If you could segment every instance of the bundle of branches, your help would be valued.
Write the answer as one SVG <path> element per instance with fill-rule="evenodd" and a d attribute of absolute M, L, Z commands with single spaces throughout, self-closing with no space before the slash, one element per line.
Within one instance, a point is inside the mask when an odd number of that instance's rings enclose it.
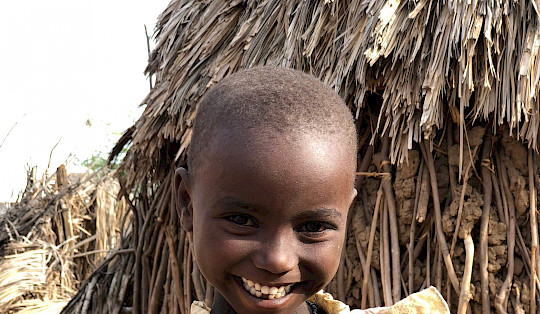
<path fill-rule="evenodd" d="M 443 291 L 453 310 L 463 313 L 468 309 L 536 312 L 539 264 L 536 207 L 537 168 L 533 151 L 538 145 L 540 23 L 538 2 L 532 1 L 339 0 L 329 1 L 240 1 L 173 0 L 161 15 L 157 27 L 158 43 L 150 58 L 147 73 L 156 77 L 156 84 L 144 101 L 147 106 L 139 120 L 126 132 L 113 151 L 112 159 L 128 141 L 133 143 L 122 164 L 124 196 L 132 195 L 134 257 L 121 260 L 122 279 L 132 268 L 131 294 L 115 299 L 137 313 L 178 312 L 187 313 L 192 299 L 211 301 L 213 291 L 193 262 L 189 237 L 178 228 L 178 218 L 171 204 L 171 173 L 185 162 L 198 102 L 209 87 L 239 69 L 260 65 L 275 65 L 299 69 L 319 77 L 341 94 L 356 117 L 360 134 L 358 178 L 359 197 L 352 209 L 348 241 L 338 273 L 328 290 L 354 307 L 389 305 L 408 294 L 433 284 Z M 93 310 L 105 308 L 91 296 L 100 290 L 87 288 L 71 303 L 68 312 L 86 299 Z M 108 286 L 118 285 L 111 274 L 95 274 L 95 281 Z"/>
<path fill-rule="evenodd" d="M 119 186 L 113 172 L 102 170 L 93 174 L 76 174 L 68 175 L 62 164 L 52 176 L 45 174 L 39 181 L 35 177 L 33 169 L 28 172 L 26 188 L 20 200 L 0 216 L 0 295 L 0 312 L 5 313 L 50 313 L 59 312 L 77 291 L 80 283 L 90 276 L 109 251 L 118 242 L 122 220 L 127 212 L 125 202 L 116 200 Z"/>

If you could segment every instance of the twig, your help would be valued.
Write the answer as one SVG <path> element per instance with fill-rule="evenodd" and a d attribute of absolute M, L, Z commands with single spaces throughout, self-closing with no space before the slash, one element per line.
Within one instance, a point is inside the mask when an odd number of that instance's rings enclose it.
<path fill-rule="evenodd" d="M 425 162 L 421 162 L 420 174 L 416 184 L 419 186 L 418 204 L 414 207 L 417 208 L 416 214 L 412 217 L 417 220 L 416 221 L 420 223 L 424 222 L 426 217 L 427 213 L 429 198 L 429 174 Z"/>
<path fill-rule="evenodd" d="M 145 36 L 146 36 L 147 52 L 148 58 L 150 59 L 151 52 L 150 47 L 150 37 L 148 34 L 146 24 L 144 24 Z M 149 76 L 150 92 L 153 88 L 152 75 L 153 74 L 149 73 Z"/>
<path fill-rule="evenodd" d="M 492 187 L 490 169 L 492 168 L 489 156 L 491 148 L 491 137 L 487 136 L 484 140 L 482 152 L 482 171 L 481 169 L 484 192 L 484 204 L 481 219 L 479 244 L 480 246 L 480 265 L 481 287 L 482 307 L 483 313 L 489 313 L 491 308 L 489 293 L 489 281 L 488 266 L 489 262 L 488 247 L 488 229 L 490 217 L 492 191 Z"/>
<path fill-rule="evenodd" d="M 427 238 L 426 261 L 426 265 L 425 278 L 426 286 L 431 286 L 431 273 L 430 269 L 431 265 L 430 261 L 431 251 L 431 233 L 428 232 L 427 234 Z"/>
<path fill-rule="evenodd" d="M 25 113 L 20 119 L 15 122 L 6 135 L 3 140 L 1 144 L 0 142 L 0 149 L 1 149 L 6 140 L 9 136 L 15 127 L 21 119 L 25 116 L 27 115 Z"/>
<path fill-rule="evenodd" d="M 456 199 L 455 194 L 456 187 L 457 185 L 455 171 L 454 166 L 450 165 L 450 163 L 449 162 L 448 169 L 449 173 L 450 189 L 450 195 L 452 200 Z M 450 151 L 453 145 L 453 123 L 448 123 L 447 132 L 448 133 L 447 140 L 447 150 Z"/>
<path fill-rule="evenodd" d="M 419 170 L 417 177 L 416 193 L 415 198 L 415 204 L 411 221 L 411 225 L 409 235 L 409 241 L 408 254 L 409 258 L 408 273 L 408 277 L 409 294 L 414 293 L 414 261 L 413 257 L 414 249 L 414 245 L 416 234 L 416 219 L 419 201 L 421 191 L 421 187 L 423 183 L 423 175 L 424 169 L 423 156 L 420 161 L 420 165 Z"/>
<path fill-rule="evenodd" d="M 50 152 L 48 162 L 47 167 L 45 171 L 44 176 L 46 176 L 48 172 L 48 170 L 50 167 L 50 165 L 52 157 L 53 152 L 62 139 L 61 137 L 57 142 L 52 148 Z"/>
<path fill-rule="evenodd" d="M 499 166 L 499 171 L 501 175 L 502 183 L 502 188 L 507 201 L 508 207 L 509 227 L 507 231 L 507 242 L 508 246 L 507 251 L 508 255 L 507 266 L 507 271 L 506 278 L 501 287 L 499 293 L 496 297 L 494 303 L 498 313 L 506 313 L 509 294 L 511 289 L 514 270 L 515 222 L 515 213 L 514 200 L 508 186 L 508 178 L 505 166 L 496 155 L 497 163 Z"/>
<path fill-rule="evenodd" d="M 468 182 L 470 175 L 470 171 L 472 166 L 474 162 L 473 158 L 476 154 L 479 146 L 476 146 L 472 156 L 470 156 L 470 161 L 465 171 L 463 178 L 463 183 L 460 198 L 455 228 L 451 244 L 450 254 L 451 258 L 453 255 L 460 227 L 461 227 L 461 223 L 464 203 L 464 199 Z"/>
<path fill-rule="evenodd" d="M 365 309 L 367 300 L 366 297 L 366 293 L 371 266 L 372 253 L 373 249 L 373 245 L 379 212 L 381 204 L 382 196 L 383 192 L 381 186 L 377 193 L 376 203 L 370 228 L 370 235 L 368 245 L 367 253 L 366 264 L 363 270 L 362 296 L 361 307 L 363 309 Z"/>
<path fill-rule="evenodd" d="M 399 236 L 396 209 L 396 205 L 393 188 L 391 182 L 391 177 L 382 177 L 381 184 L 383 185 L 384 193 L 386 197 L 386 203 L 388 210 L 390 229 L 391 248 L 392 272 L 392 291 L 393 303 L 398 302 L 401 298 L 401 279 L 400 256 Z M 389 162 L 388 153 L 390 145 L 390 139 L 386 133 L 383 137 L 383 144 L 381 152 L 382 160 L 382 169 L 384 173 L 391 173 L 391 167 Z"/>
<path fill-rule="evenodd" d="M 472 297 L 470 290 L 470 285 L 472 273 L 474 252 L 474 246 L 471 235 L 468 233 L 464 240 L 465 250 L 466 256 L 463 275 L 461 285 L 461 290 L 459 300 L 457 314 L 464 314 L 467 312 L 467 308 L 469 301 Z"/>
<path fill-rule="evenodd" d="M 347 299 L 346 298 L 345 285 L 345 251 L 346 247 L 345 244 L 342 248 L 341 253 L 341 257 L 339 263 L 338 269 L 336 274 L 337 290 L 338 299 L 343 300 Z"/>
<path fill-rule="evenodd" d="M 460 293 L 459 284 L 449 252 L 442 226 L 441 210 L 435 171 L 433 157 L 429 151 L 428 153 L 428 146 L 426 140 L 423 140 L 420 146 L 428 167 L 431 183 L 433 200 L 435 212 L 435 223 L 438 242 L 442 252 L 443 257 L 449 278 L 456 293 Z"/>
<path fill-rule="evenodd" d="M 148 313 L 158 313 L 159 306 L 162 301 L 164 293 L 164 286 L 167 274 L 168 264 L 169 249 L 168 245 L 164 244 L 160 254 L 161 256 L 158 271 L 155 277 L 155 282 L 153 279 L 153 288 L 151 292 L 151 296 L 148 309 Z M 165 227 L 161 230 L 166 229 Z"/>
<path fill-rule="evenodd" d="M 369 288 L 362 289 L 362 299 L 366 298 L 366 293 L 369 299 L 370 307 L 374 307 L 374 288 L 372 283 L 370 279 L 370 273 L 368 273 L 368 280 L 367 280 L 363 278 L 363 282 L 368 281 L 369 283 Z M 365 255 L 361 246 L 360 242 L 355 233 L 355 244 L 360 261 L 363 269 L 365 270 L 367 266 L 367 263 Z"/>
<path fill-rule="evenodd" d="M 529 186 L 530 202 L 530 209 L 529 211 L 530 215 L 531 237 L 531 263 L 530 286 L 530 313 L 536 313 L 536 284 L 535 280 L 537 276 L 538 262 L 539 260 L 537 255 L 538 243 L 538 229 L 536 212 L 537 208 L 536 201 L 537 192 L 535 187 L 534 172 L 534 163 L 535 161 L 532 148 L 529 148 L 528 153 Z"/>
<path fill-rule="evenodd" d="M 169 231 L 168 227 L 165 227 L 166 240 L 169 246 L 169 258 L 171 262 L 172 271 L 172 275 L 177 299 L 182 301 L 182 290 L 183 292 L 181 281 L 181 275 L 180 275 L 178 262 L 176 258 L 175 251 L 175 247 L 173 243 L 171 232 Z"/>
<path fill-rule="evenodd" d="M 365 179 L 365 175 L 361 174 L 365 172 L 366 172 L 371 162 L 373 153 L 374 153 L 374 149 L 373 145 L 369 145 L 365 152 L 364 157 L 363 157 L 361 162 L 358 167 L 358 172 L 361 173 L 357 175 L 355 185 L 357 190 L 359 190 L 362 186 Z"/>
<path fill-rule="evenodd" d="M 96 285 L 98 277 L 96 276 L 95 275 L 92 279 L 92 280 L 86 289 L 86 293 L 82 308 L 81 313 L 84 314 L 88 313 L 88 309 L 90 304 L 91 299 L 93 290 L 94 290 L 94 286 Z"/>
<path fill-rule="evenodd" d="M 380 240 L 379 258 L 380 257 L 381 280 L 383 293 L 383 297 L 385 306 L 389 306 L 393 305 L 393 302 L 391 289 L 390 266 L 390 261 L 388 249 L 388 220 L 386 204 L 387 203 L 383 202 L 383 207 L 381 221 L 379 241 Z"/>

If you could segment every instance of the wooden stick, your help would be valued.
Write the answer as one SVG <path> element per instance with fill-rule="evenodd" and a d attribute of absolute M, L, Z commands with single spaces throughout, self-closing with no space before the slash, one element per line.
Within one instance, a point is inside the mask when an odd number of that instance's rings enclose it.
<path fill-rule="evenodd" d="M 366 289 L 362 289 L 362 300 L 363 298 L 364 300 L 366 293 L 369 299 L 370 307 L 374 307 L 374 289 L 370 279 L 370 273 L 368 273 L 368 277 L 369 287 L 366 287 Z M 360 243 L 355 233 L 355 245 L 363 270 L 367 268 L 366 258 Z M 363 283 L 365 281 L 364 277 L 363 279 Z"/>
<path fill-rule="evenodd" d="M 400 256 L 399 236 L 397 219 L 395 198 L 390 175 L 383 177 L 381 182 L 383 187 L 386 198 L 386 204 L 388 209 L 390 228 L 392 270 L 392 289 L 393 303 L 398 302 L 401 298 L 401 279 Z M 391 173 L 391 166 L 389 162 L 388 153 L 390 145 L 390 139 L 386 133 L 383 137 L 383 144 L 381 152 L 383 166 L 381 167 L 384 173 Z"/>
<path fill-rule="evenodd" d="M 183 291 L 181 283 L 181 275 L 180 275 L 178 262 L 176 258 L 175 251 L 175 247 L 173 243 L 171 232 L 169 231 L 168 227 L 165 227 L 165 232 L 166 238 L 169 248 L 169 257 L 171 264 L 172 270 L 172 274 L 175 290 L 177 300 L 183 300 L 182 295 Z"/>
<path fill-rule="evenodd" d="M 470 171 L 474 161 L 473 159 L 477 152 L 478 146 L 476 146 L 473 153 L 470 157 L 471 159 L 466 169 L 463 177 L 463 181 L 462 190 L 460 196 L 458 211 L 455 229 L 451 243 L 450 256 L 453 257 L 453 254 L 457 240 L 458 235 L 461 224 L 463 208 L 464 204 L 464 199 L 468 182 L 470 175 Z"/>
<path fill-rule="evenodd" d="M 530 207 L 529 211 L 530 217 L 531 239 L 531 263 L 530 286 L 530 313 L 536 313 L 536 284 L 535 280 L 537 277 L 537 270 L 540 266 L 537 254 L 538 242 L 538 229 L 536 212 L 537 210 L 536 200 L 537 192 L 535 187 L 534 168 L 534 161 L 533 148 L 528 148 L 528 159 L 529 181 Z"/>
<path fill-rule="evenodd" d="M 446 242 L 444 232 L 442 228 L 442 223 L 440 203 L 434 163 L 432 154 L 428 150 L 427 140 L 423 140 L 420 146 L 428 167 L 431 183 L 433 200 L 435 212 L 435 223 L 438 242 L 442 252 L 449 278 L 456 293 L 460 293 L 459 284 L 449 252 L 447 243 Z"/>
<path fill-rule="evenodd" d="M 88 311 L 92 297 L 92 294 L 95 286 L 97 282 L 98 276 L 94 276 L 92 279 L 92 280 L 88 286 L 87 285 L 85 297 L 82 308 L 81 313 L 84 314 L 88 313 Z"/>
<path fill-rule="evenodd" d="M 162 256 L 162 250 L 164 250 L 166 246 L 164 243 L 164 228 L 160 226 L 161 227 L 155 228 L 160 231 L 155 233 L 159 233 L 158 240 L 153 253 L 153 260 L 150 280 L 149 284 L 148 294 L 150 299 L 152 293 L 154 289 L 154 285 L 156 282 L 156 277 L 158 276 L 159 268 L 161 264 L 160 259 Z"/>
<path fill-rule="evenodd" d="M 415 247 L 414 245 L 413 258 L 413 265 L 422 252 L 427 238 L 427 233 L 422 234 L 417 240 Z M 408 253 L 408 251 L 406 255 L 407 258 L 402 260 L 403 265 L 404 264 L 402 268 L 403 272 L 403 276 L 407 277 L 409 273 L 409 268 Z"/>
<path fill-rule="evenodd" d="M 488 228 L 490 217 L 492 191 L 491 176 L 490 172 L 492 168 L 492 164 L 489 158 L 491 147 L 491 136 L 485 136 L 482 152 L 482 171 L 481 169 L 484 191 L 484 204 L 481 219 L 479 244 L 480 246 L 480 265 L 481 287 L 482 309 L 483 313 L 489 313 L 491 308 L 489 292 L 489 281 L 488 266 L 489 262 L 488 249 Z"/>
<path fill-rule="evenodd" d="M 383 306 L 381 297 L 378 282 L 378 278 L 375 269 L 372 268 L 371 271 L 371 281 L 374 288 L 374 303 L 375 301 L 374 307 L 379 307 Z"/>
<path fill-rule="evenodd" d="M 376 203 L 370 228 L 370 235 L 368 245 L 367 253 L 366 264 L 363 270 L 362 296 L 361 307 L 363 309 L 365 309 L 367 300 L 365 292 L 367 289 L 368 281 L 371 268 L 371 261 L 372 257 L 373 245 L 376 229 L 380 206 L 381 206 L 382 194 L 383 194 L 382 187 L 380 187 L 377 193 Z"/>
<path fill-rule="evenodd" d="M 191 292 L 191 273 L 192 259 L 191 244 L 191 240 L 189 236 L 185 238 L 187 238 L 186 245 L 187 251 L 185 254 L 187 258 L 185 263 L 186 267 L 184 275 L 184 279 L 185 305 L 186 312 L 190 309 L 192 301 Z"/>
<path fill-rule="evenodd" d="M 164 293 L 164 289 L 167 272 L 169 261 L 167 257 L 169 256 L 169 249 L 168 245 L 163 245 L 163 248 L 160 253 L 161 256 L 159 266 L 157 273 L 155 277 L 155 282 L 153 279 L 153 288 L 151 292 L 150 301 L 148 311 L 149 314 L 158 313 L 159 306 L 162 301 Z M 163 228 L 162 230 L 167 229 Z"/>
<path fill-rule="evenodd" d="M 344 281 L 345 273 L 344 275 L 345 267 L 345 251 L 346 245 L 343 245 L 341 252 L 341 254 L 338 269 L 336 274 L 337 290 L 337 295 L 339 300 L 346 300 L 345 287 Z"/>
<path fill-rule="evenodd" d="M 374 149 L 373 145 L 369 145 L 365 152 L 361 162 L 358 166 L 358 172 L 362 173 L 366 172 L 371 162 L 373 153 L 374 153 Z M 360 189 L 363 185 L 363 183 L 365 179 L 365 175 L 360 174 L 356 176 L 356 181 L 355 185 L 357 190 L 361 190 Z"/>
<path fill-rule="evenodd" d="M 436 268 L 437 270 L 435 280 L 435 285 L 437 289 L 437 290 L 442 291 L 442 253 L 440 248 L 437 244 L 437 263 Z"/>
<path fill-rule="evenodd" d="M 461 284 L 461 289 L 458 306 L 457 314 L 464 314 L 467 312 L 467 308 L 469 301 L 472 297 L 470 290 L 470 285 L 472 273 L 474 252 L 474 244 L 471 235 L 468 233 L 464 240 L 465 250 L 466 254 L 466 258 L 464 267 L 464 271 Z"/>
<path fill-rule="evenodd" d="M 505 213 L 504 210 L 503 202 L 502 201 L 501 190 L 499 186 L 499 181 L 495 173 L 491 172 L 490 173 L 493 190 L 495 197 L 495 203 L 497 208 L 497 212 L 499 217 L 499 221 L 508 224 L 508 221 Z"/>
<path fill-rule="evenodd" d="M 515 225 L 515 213 L 514 200 L 508 186 L 508 178 L 505 166 L 496 155 L 497 163 L 498 164 L 502 180 L 502 186 L 508 205 L 508 215 L 510 223 L 507 233 L 507 240 L 508 246 L 507 251 L 508 255 L 507 266 L 507 271 L 506 278 L 501 287 L 498 295 L 496 296 L 494 304 L 498 313 L 506 313 L 508 299 L 512 283 L 514 268 Z"/>
<path fill-rule="evenodd" d="M 417 186 L 418 184 L 417 190 L 419 187 L 418 203 L 415 207 L 417 208 L 417 213 L 412 217 L 417 219 L 415 220 L 420 223 L 424 222 L 426 218 L 429 200 L 429 194 L 430 196 L 429 189 L 430 188 L 429 181 L 429 174 L 425 162 L 421 162 L 420 171 L 422 174 L 417 181 Z"/>
<path fill-rule="evenodd" d="M 425 277 L 426 286 L 431 286 L 431 274 L 430 269 L 431 265 L 430 261 L 431 251 L 431 233 L 428 232 L 427 236 L 427 240 L 426 261 L 426 279 Z"/>
<path fill-rule="evenodd" d="M 413 256 L 414 250 L 414 244 L 416 236 L 416 219 L 419 201 L 423 176 L 424 168 L 423 158 L 421 158 L 420 163 L 419 171 L 418 171 L 416 188 L 415 203 L 412 217 L 411 221 L 411 225 L 409 235 L 409 241 L 408 254 L 409 258 L 408 273 L 408 283 L 409 293 L 414 293 L 414 260 Z"/>
<path fill-rule="evenodd" d="M 516 233 L 518 236 L 518 246 L 520 250 L 520 253 L 524 262 L 525 268 L 528 273 L 529 276 L 531 276 L 531 260 L 526 247 L 523 237 L 519 228 L 516 228 Z M 540 281 L 538 277 L 538 268 L 537 271 L 537 276 L 535 277 L 531 277 L 535 279 L 536 285 L 537 293 L 540 293 Z"/>
<path fill-rule="evenodd" d="M 380 233 L 380 250 L 379 250 L 381 274 L 381 281 L 382 285 L 383 295 L 385 306 L 389 306 L 393 305 L 392 293 L 391 290 L 390 265 L 390 261 L 388 249 L 388 221 L 386 204 L 387 203 L 383 202 L 383 207 L 381 220 Z"/>
<path fill-rule="evenodd" d="M 455 192 L 457 184 L 456 176 L 455 171 L 455 166 L 450 165 L 450 162 L 448 165 L 449 176 L 450 186 L 450 192 L 451 200 L 452 200 L 456 199 Z M 447 126 L 447 151 L 450 152 L 454 144 L 453 141 L 454 132 L 453 131 L 453 123 L 449 121 L 448 125 Z"/>

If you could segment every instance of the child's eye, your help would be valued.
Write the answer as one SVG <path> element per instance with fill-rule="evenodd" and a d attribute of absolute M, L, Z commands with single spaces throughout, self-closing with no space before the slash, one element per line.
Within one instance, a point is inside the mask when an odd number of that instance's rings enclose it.
<path fill-rule="evenodd" d="M 256 227 L 257 225 L 253 218 L 249 216 L 240 214 L 235 214 L 224 217 L 231 222 L 238 225 L 252 227 Z"/>
<path fill-rule="evenodd" d="M 335 227 L 327 223 L 321 222 L 306 222 L 299 226 L 298 230 L 299 232 L 316 233 L 320 233 L 325 231 L 329 229 L 335 229 Z"/>

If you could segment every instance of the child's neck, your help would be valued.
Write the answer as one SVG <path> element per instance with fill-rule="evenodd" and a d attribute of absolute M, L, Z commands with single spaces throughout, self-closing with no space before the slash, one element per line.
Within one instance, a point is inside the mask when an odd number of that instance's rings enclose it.
<path fill-rule="evenodd" d="M 232 307 L 223 297 L 219 292 L 215 291 L 214 296 L 213 303 L 211 309 L 211 314 L 236 314 L 236 312 Z"/>
<path fill-rule="evenodd" d="M 211 309 L 211 314 L 237 314 L 235 310 L 232 307 L 219 292 L 215 291 L 214 296 L 213 303 Z M 311 312 L 309 306 L 305 302 L 292 314 L 310 314 Z"/>

